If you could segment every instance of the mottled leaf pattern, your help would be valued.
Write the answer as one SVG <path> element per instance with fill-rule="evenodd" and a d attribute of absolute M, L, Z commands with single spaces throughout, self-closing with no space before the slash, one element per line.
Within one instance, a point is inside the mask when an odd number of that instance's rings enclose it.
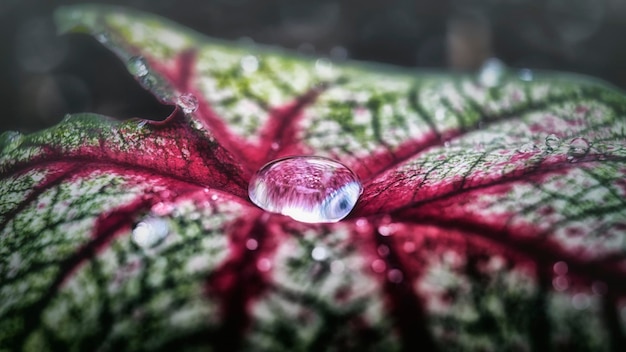
<path fill-rule="evenodd" d="M 90 33 L 127 63 L 130 72 L 163 102 L 177 107 L 163 123 L 135 120 L 120 122 L 87 113 L 68 117 L 57 127 L 26 136 L 8 131 L 0 139 L 0 350 L 159 350 L 234 349 L 283 351 L 306 350 L 616 350 L 625 343 L 626 315 L 626 135 L 626 97 L 617 90 L 586 78 L 555 74 L 516 75 L 515 70 L 506 71 L 496 86 L 485 86 L 472 76 L 427 73 L 359 63 L 336 64 L 326 59 L 300 57 L 274 49 L 236 45 L 209 39 L 160 18 L 121 9 L 90 5 L 59 9 L 56 19 L 62 31 L 76 30 Z M 247 182 L 260 165 L 288 155 L 319 155 L 338 160 L 352 168 L 363 181 L 364 192 L 352 215 L 337 224 L 305 224 L 257 209 L 247 198 Z M 164 238 L 151 246 L 138 245 L 142 226 L 156 226 Z"/>

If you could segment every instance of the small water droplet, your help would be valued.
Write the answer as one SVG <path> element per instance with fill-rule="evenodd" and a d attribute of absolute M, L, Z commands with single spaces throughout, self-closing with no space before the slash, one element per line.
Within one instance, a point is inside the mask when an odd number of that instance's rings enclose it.
<path fill-rule="evenodd" d="M 523 81 L 529 82 L 533 80 L 534 76 L 532 69 L 524 68 L 519 70 L 518 75 L 519 79 Z"/>
<path fill-rule="evenodd" d="M 401 283 L 403 280 L 404 276 L 401 270 L 397 269 L 392 269 L 387 272 L 387 279 L 392 283 Z"/>
<path fill-rule="evenodd" d="M 161 243 L 169 233 L 170 229 L 167 220 L 157 217 L 150 216 L 139 222 L 134 228 L 132 232 L 132 239 L 135 244 L 140 247 L 146 249 L 152 248 Z"/>
<path fill-rule="evenodd" d="M 149 74 L 145 74 L 147 75 L 139 76 L 139 80 L 138 80 L 142 87 L 143 87 L 148 90 L 152 90 L 158 86 L 159 82 L 156 76 Z"/>
<path fill-rule="evenodd" d="M 7 153 L 16 149 L 21 145 L 24 139 L 24 135 L 22 133 L 15 131 L 8 131 L 0 134 L 0 150 L 5 153 Z"/>
<path fill-rule="evenodd" d="M 587 154 L 590 148 L 590 144 L 586 139 L 581 137 L 578 137 L 573 139 L 570 143 L 568 151 L 568 155 L 572 158 L 578 158 L 583 156 Z"/>
<path fill-rule="evenodd" d="M 408 241 L 406 242 L 405 242 L 403 246 L 403 250 L 407 253 L 411 253 L 415 252 L 416 248 L 416 246 L 414 242 Z"/>
<path fill-rule="evenodd" d="M 218 200 L 218 196 L 216 194 L 212 194 L 214 195 L 211 195 L 211 200 L 214 201 Z"/>
<path fill-rule="evenodd" d="M 343 164 L 323 157 L 305 156 L 298 156 L 276 160 L 265 165 L 251 178 L 248 191 L 251 201 L 266 211 L 287 215 L 298 221 L 310 223 L 336 222 L 347 216 L 354 207 L 362 191 L 362 187 L 355 174 Z"/>
<path fill-rule="evenodd" d="M 559 148 L 561 141 L 559 137 L 558 137 L 554 134 L 549 134 L 545 139 L 545 144 L 547 148 L 551 150 L 555 150 Z"/>
<path fill-rule="evenodd" d="M 327 259 L 328 257 L 328 252 L 326 248 L 319 246 L 317 246 L 312 250 L 311 255 L 312 258 L 317 261 L 323 261 Z"/>
<path fill-rule="evenodd" d="M 516 150 L 519 152 L 522 153 L 533 153 L 538 151 L 539 149 L 534 143 L 530 142 L 524 144 Z"/>
<path fill-rule="evenodd" d="M 175 208 L 175 206 L 173 203 L 159 202 L 152 206 L 151 210 L 152 214 L 153 214 L 157 216 L 166 216 L 172 213 Z"/>
<path fill-rule="evenodd" d="M 246 241 L 246 248 L 249 250 L 253 251 L 257 249 L 258 247 L 258 241 L 255 239 L 251 238 Z"/>
<path fill-rule="evenodd" d="M 478 76 L 478 80 L 481 85 L 487 87 L 494 87 L 498 85 L 502 80 L 506 71 L 506 67 L 504 63 L 500 60 L 496 58 L 490 58 L 484 62 L 479 71 Z"/>
<path fill-rule="evenodd" d="M 242 57 L 240 61 L 240 65 L 242 69 L 245 73 L 253 73 L 257 71 L 259 67 L 259 61 L 257 57 L 253 55 L 247 55 L 243 57 Z"/>
<path fill-rule="evenodd" d="M 198 107 L 198 100 L 196 96 L 192 94 L 188 93 L 185 93 L 180 95 L 177 100 L 177 105 L 182 109 L 184 113 L 192 113 L 196 111 Z"/>
<path fill-rule="evenodd" d="M 273 142 L 270 147 L 272 149 L 270 150 L 276 151 L 280 148 L 280 144 L 276 142 Z"/>
<path fill-rule="evenodd" d="M 569 287 L 569 280 L 564 276 L 558 276 L 554 278 L 552 282 L 553 286 L 556 291 L 562 292 L 568 289 Z"/>
<path fill-rule="evenodd" d="M 129 59 L 127 63 L 127 67 L 130 73 L 137 77 L 143 77 L 148 75 L 149 71 L 148 66 L 145 60 L 142 56 L 134 56 Z"/>
<path fill-rule="evenodd" d="M 148 122 L 147 120 L 141 120 L 137 123 L 137 127 L 140 128 L 142 128 L 146 126 Z"/>

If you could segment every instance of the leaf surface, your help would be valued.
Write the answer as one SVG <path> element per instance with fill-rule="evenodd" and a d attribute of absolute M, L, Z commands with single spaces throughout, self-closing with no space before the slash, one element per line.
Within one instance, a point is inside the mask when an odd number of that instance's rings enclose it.
<path fill-rule="evenodd" d="M 90 114 L 70 116 L 56 127 L 27 136 L 9 132 L 2 135 L 0 165 L 0 349 L 53 350 L 163 350 L 205 347 L 274 350 L 375 350 L 456 349 L 467 350 L 612 349 L 624 343 L 626 258 L 626 164 L 626 97 L 617 90 L 586 78 L 555 74 L 518 75 L 507 70 L 495 86 L 486 86 L 473 76 L 417 72 L 367 64 L 300 57 L 275 49 L 236 45 L 207 38 L 161 18 L 117 8 L 90 5 L 59 9 L 57 19 L 60 29 L 86 31 L 119 55 L 141 84 L 176 110 L 163 122 L 132 120 L 121 122 Z M 337 224 L 304 224 L 257 208 L 247 198 L 248 179 L 266 162 L 290 155 L 320 155 L 348 165 L 363 181 L 364 193 L 350 216 Z M 154 237 L 153 246 L 140 241 L 146 230 Z"/>

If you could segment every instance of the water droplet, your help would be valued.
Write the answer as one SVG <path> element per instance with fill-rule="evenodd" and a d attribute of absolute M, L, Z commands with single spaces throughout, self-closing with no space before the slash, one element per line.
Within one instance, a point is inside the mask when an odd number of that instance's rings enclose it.
<path fill-rule="evenodd" d="M 581 137 L 578 137 L 573 139 L 570 143 L 569 147 L 568 154 L 570 157 L 575 158 L 581 157 L 587 154 L 590 148 L 590 144 L 589 143 L 586 139 Z"/>
<path fill-rule="evenodd" d="M 415 252 L 416 248 L 416 246 L 414 242 L 408 241 L 406 242 L 405 242 L 403 246 L 403 250 L 407 253 L 411 253 Z"/>
<path fill-rule="evenodd" d="M 555 150 L 558 149 L 561 143 L 561 141 L 559 137 L 558 138 L 555 134 L 551 134 L 545 137 L 545 144 L 547 148 L 551 150 Z"/>
<path fill-rule="evenodd" d="M 533 71 L 527 68 L 525 68 L 519 70 L 518 75 L 519 79 L 523 81 L 529 82 L 533 80 Z"/>
<path fill-rule="evenodd" d="M 273 142 L 270 147 L 272 149 L 270 150 L 276 151 L 280 148 L 280 144 L 276 142 Z"/>
<path fill-rule="evenodd" d="M 196 96 L 192 94 L 188 93 L 185 93 L 180 95 L 177 100 L 177 103 L 183 111 L 185 113 L 192 113 L 196 111 L 198 107 L 198 100 Z"/>
<path fill-rule="evenodd" d="M 387 272 L 387 278 L 390 282 L 395 283 L 401 283 L 403 280 L 403 274 L 401 270 L 397 269 L 392 269 Z"/>
<path fill-rule="evenodd" d="M 506 70 L 506 67 L 502 61 L 496 58 L 491 58 L 486 60 L 480 69 L 478 75 L 478 80 L 481 85 L 487 87 L 493 87 L 497 86 L 501 82 Z"/>
<path fill-rule="evenodd" d="M 319 261 L 324 261 L 328 256 L 328 252 L 326 248 L 319 246 L 317 246 L 312 250 L 311 255 L 314 260 Z"/>
<path fill-rule="evenodd" d="M 166 219 L 155 217 L 147 217 L 138 223 L 134 228 L 132 232 L 132 239 L 135 244 L 140 247 L 146 249 L 152 248 L 161 243 L 169 233 L 169 225 Z"/>
<path fill-rule="evenodd" d="M 249 250 L 253 251 L 257 249 L 258 247 L 258 241 L 255 239 L 251 238 L 246 241 L 246 248 Z"/>
<path fill-rule="evenodd" d="M 24 139 L 24 135 L 22 133 L 15 131 L 7 131 L 0 135 L 0 150 L 5 153 L 7 153 L 16 149 L 21 145 Z"/>
<path fill-rule="evenodd" d="M 533 153 L 538 151 L 539 149 L 536 145 L 530 142 L 524 144 L 516 150 L 519 152 L 522 153 Z"/>
<path fill-rule="evenodd" d="M 243 57 L 242 57 L 240 61 L 240 65 L 242 69 L 245 73 L 253 73 L 257 71 L 259 67 L 259 61 L 257 57 L 253 55 L 247 55 Z"/>
<path fill-rule="evenodd" d="M 133 56 L 128 60 L 127 65 L 129 72 L 135 76 L 139 77 L 143 77 L 148 75 L 149 71 L 148 66 L 145 60 L 142 56 Z"/>
<path fill-rule="evenodd" d="M 140 120 L 139 122 L 138 120 L 137 127 L 141 129 L 142 128 L 146 126 L 148 122 L 147 120 Z"/>
<path fill-rule="evenodd" d="M 336 222 L 347 216 L 355 205 L 362 191 L 362 187 L 355 174 L 343 164 L 323 157 L 305 156 L 299 156 L 276 160 L 265 165 L 251 178 L 248 191 L 251 201 L 266 211 L 277 213 L 289 216 L 296 220 L 309 223 Z"/>

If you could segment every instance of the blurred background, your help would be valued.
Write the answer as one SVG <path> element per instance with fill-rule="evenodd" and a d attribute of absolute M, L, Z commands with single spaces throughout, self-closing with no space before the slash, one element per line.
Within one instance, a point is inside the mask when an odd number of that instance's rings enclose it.
<path fill-rule="evenodd" d="M 323 56 L 338 60 L 346 58 L 381 62 L 416 68 L 435 68 L 460 71 L 476 70 L 488 57 L 496 57 L 511 67 L 578 72 L 602 78 L 622 88 L 626 88 L 626 0 L 299 0 L 128 0 L 98 2 L 122 5 L 162 15 L 208 35 L 225 39 L 253 41 L 288 48 L 307 54 Z M 0 103 L 2 107 L 0 131 L 13 130 L 28 132 L 54 125 L 67 113 L 90 111 L 120 118 L 139 117 L 158 119 L 165 117 L 171 110 L 161 105 L 135 82 L 122 63 L 92 38 L 80 35 L 57 36 L 52 20 L 53 8 L 81 1 L 25 0 L 0 0 Z"/>

